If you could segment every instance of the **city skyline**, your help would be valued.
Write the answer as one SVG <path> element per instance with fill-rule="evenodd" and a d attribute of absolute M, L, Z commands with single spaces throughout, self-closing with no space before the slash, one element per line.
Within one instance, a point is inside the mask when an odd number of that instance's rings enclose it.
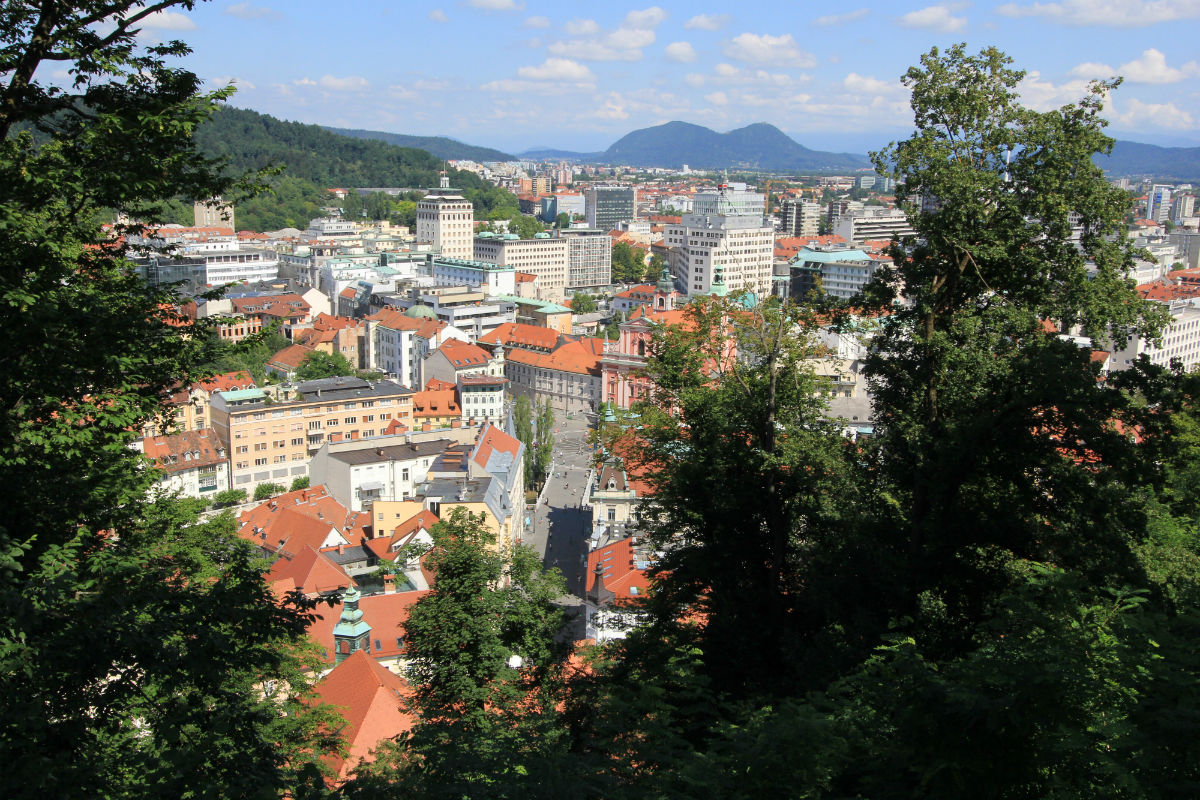
<path fill-rule="evenodd" d="M 582 151 L 602 150 L 629 131 L 678 119 L 725 131 L 756 122 L 769 122 L 810 148 L 860 153 L 904 135 L 912 127 L 907 95 L 898 77 L 927 50 L 963 41 L 971 52 L 993 44 L 1028 73 L 1020 88 L 1026 104 L 1045 110 L 1081 97 L 1090 79 L 1124 76 L 1105 113 L 1115 138 L 1172 146 L 1200 144 L 1200 71 L 1192 42 L 1200 24 L 1200 0 L 1123 2 L 863 3 L 836 9 L 769 2 L 743 8 L 677 3 L 556 6 L 536 0 L 457 0 L 429 5 L 411 13 L 372 2 L 348 4 L 250 2 L 201 3 L 192 11 L 161 14 L 143 27 L 146 40 L 183 39 L 195 50 L 184 62 L 212 87 L 234 82 L 239 90 L 229 103 L 301 122 L 419 135 L 441 135 L 514 153 L 537 147 Z"/>

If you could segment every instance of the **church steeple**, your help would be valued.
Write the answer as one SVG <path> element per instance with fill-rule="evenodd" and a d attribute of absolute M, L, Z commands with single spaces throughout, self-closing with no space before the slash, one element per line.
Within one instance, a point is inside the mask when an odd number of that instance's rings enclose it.
<path fill-rule="evenodd" d="M 360 595 L 356 588 L 351 586 L 343 596 L 343 609 L 338 622 L 334 628 L 335 665 L 339 664 L 359 649 L 370 653 L 370 626 L 363 618 L 363 613 L 358 607 Z"/>
<path fill-rule="evenodd" d="M 711 286 L 711 295 L 718 297 L 726 297 L 728 289 L 723 279 L 723 267 L 719 264 L 714 264 L 714 277 Z"/>
<path fill-rule="evenodd" d="M 678 293 L 675 287 L 675 282 L 669 268 L 664 266 L 655 289 L 654 310 L 659 312 L 675 309 Z"/>

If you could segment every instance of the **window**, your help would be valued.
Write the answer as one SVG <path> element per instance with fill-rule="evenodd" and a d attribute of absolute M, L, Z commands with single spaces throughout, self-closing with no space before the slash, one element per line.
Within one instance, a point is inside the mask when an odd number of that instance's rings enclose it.
<path fill-rule="evenodd" d="M 348 425 L 357 423 L 357 417 L 353 416 L 344 418 L 344 424 Z"/>
<path fill-rule="evenodd" d="M 248 445 L 239 445 L 235 448 L 237 453 L 248 453 Z"/>
<path fill-rule="evenodd" d="M 401 636 L 396 636 L 396 644 L 397 648 L 403 648 L 404 644 L 404 638 Z"/>
<path fill-rule="evenodd" d="M 267 449 L 267 445 L 265 442 L 255 443 L 254 448 L 255 451 L 262 451 Z"/>
<path fill-rule="evenodd" d="M 303 445 L 304 441 L 304 437 L 295 438 L 291 439 L 291 446 L 298 446 Z"/>
<path fill-rule="evenodd" d="M 308 425 L 309 430 L 320 429 L 323 424 L 319 421 L 311 421 Z"/>
<path fill-rule="evenodd" d="M 267 458 L 263 457 L 261 458 L 256 458 L 254 462 L 255 466 L 263 466 L 268 463 Z"/>

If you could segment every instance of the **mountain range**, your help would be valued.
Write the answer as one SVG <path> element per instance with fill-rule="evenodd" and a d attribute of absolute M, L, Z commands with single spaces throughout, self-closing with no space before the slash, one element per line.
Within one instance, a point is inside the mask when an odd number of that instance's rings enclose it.
<path fill-rule="evenodd" d="M 469 160 L 479 162 L 497 161 L 501 162 L 518 160 L 516 156 L 492 148 L 470 145 L 448 137 L 438 136 L 418 136 L 357 129 L 349 129 L 321 126 L 326 130 L 333 133 L 354 138 L 380 141 L 398 146 L 423 150 L 443 160 Z"/>

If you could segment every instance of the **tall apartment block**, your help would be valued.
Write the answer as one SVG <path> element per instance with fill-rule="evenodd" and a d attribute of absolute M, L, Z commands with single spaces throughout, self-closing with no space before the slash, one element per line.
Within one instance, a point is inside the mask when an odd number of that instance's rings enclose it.
<path fill-rule="evenodd" d="M 693 213 L 682 216 L 682 224 L 665 226 L 665 243 L 671 250 L 671 267 L 677 281 L 682 284 L 689 297 L 711 293 L 718 267 L 723 268 L 723 282 L 729 293 L 748 289 L 763 298 L 772 291 L 773 272 L 774 230 L 764 217 L 765 199 L 763 194 L 721 186 L 717 191 L 699 192 L 694 196 Z"/>
<path fill-rule="evenodd" d="M 474 229 L 473 204 L 448 186 L 448 179 L 443 175 L 438 189 L 431 189 L 427 195 L 418 202 L 416 216 L 416 237 L 418 242 L 429 242 L 445 256 L 453 258 L 471 259 L 473 255 L 473 235 Z"/>
<path fill-rule="evenodd" d="M 1163 185 L 1154 185 L 1148 196 L 1146 218 L 1160 223 L 1167 221 L 1171 202 L 1171 187 Z"/>
<path fill-rule="evenodd" d="M 785 234 L 791 236 L 814 236 L 818 235 L 822 212 L 821 205 L 813 201 L 798 199 L 785 199 L 782 204 L 782 229 Z"/>
<path fill-rule="evenodd" d="M 557 229 L 555 236 L 568 241 L 568 273 L 566 287 L 573 289 L 606 286 L 611 282 L 612 240 L 607 231 L 589 228 Z"/>
<path fill-rule="evenodd" d="M 561 238 L 552 238 L 550 233 L 536 233 L 533 238 L 523 239 L 514 234 L 500 234 L 482 233 L 474 239 L 474 260 L 532 274 L 538 277 L 541 299 L 557 301 L 562 299 L 568 281 L 569 240 Z"/>
<path fill-rule="evenodd" d="M 614 230 L 619 222 L 636 219 L 636 190 L 633 186 L 591 186 L 584 190 L 585 206 L 585 216 L 588 227 L 605 231 Z"/>

